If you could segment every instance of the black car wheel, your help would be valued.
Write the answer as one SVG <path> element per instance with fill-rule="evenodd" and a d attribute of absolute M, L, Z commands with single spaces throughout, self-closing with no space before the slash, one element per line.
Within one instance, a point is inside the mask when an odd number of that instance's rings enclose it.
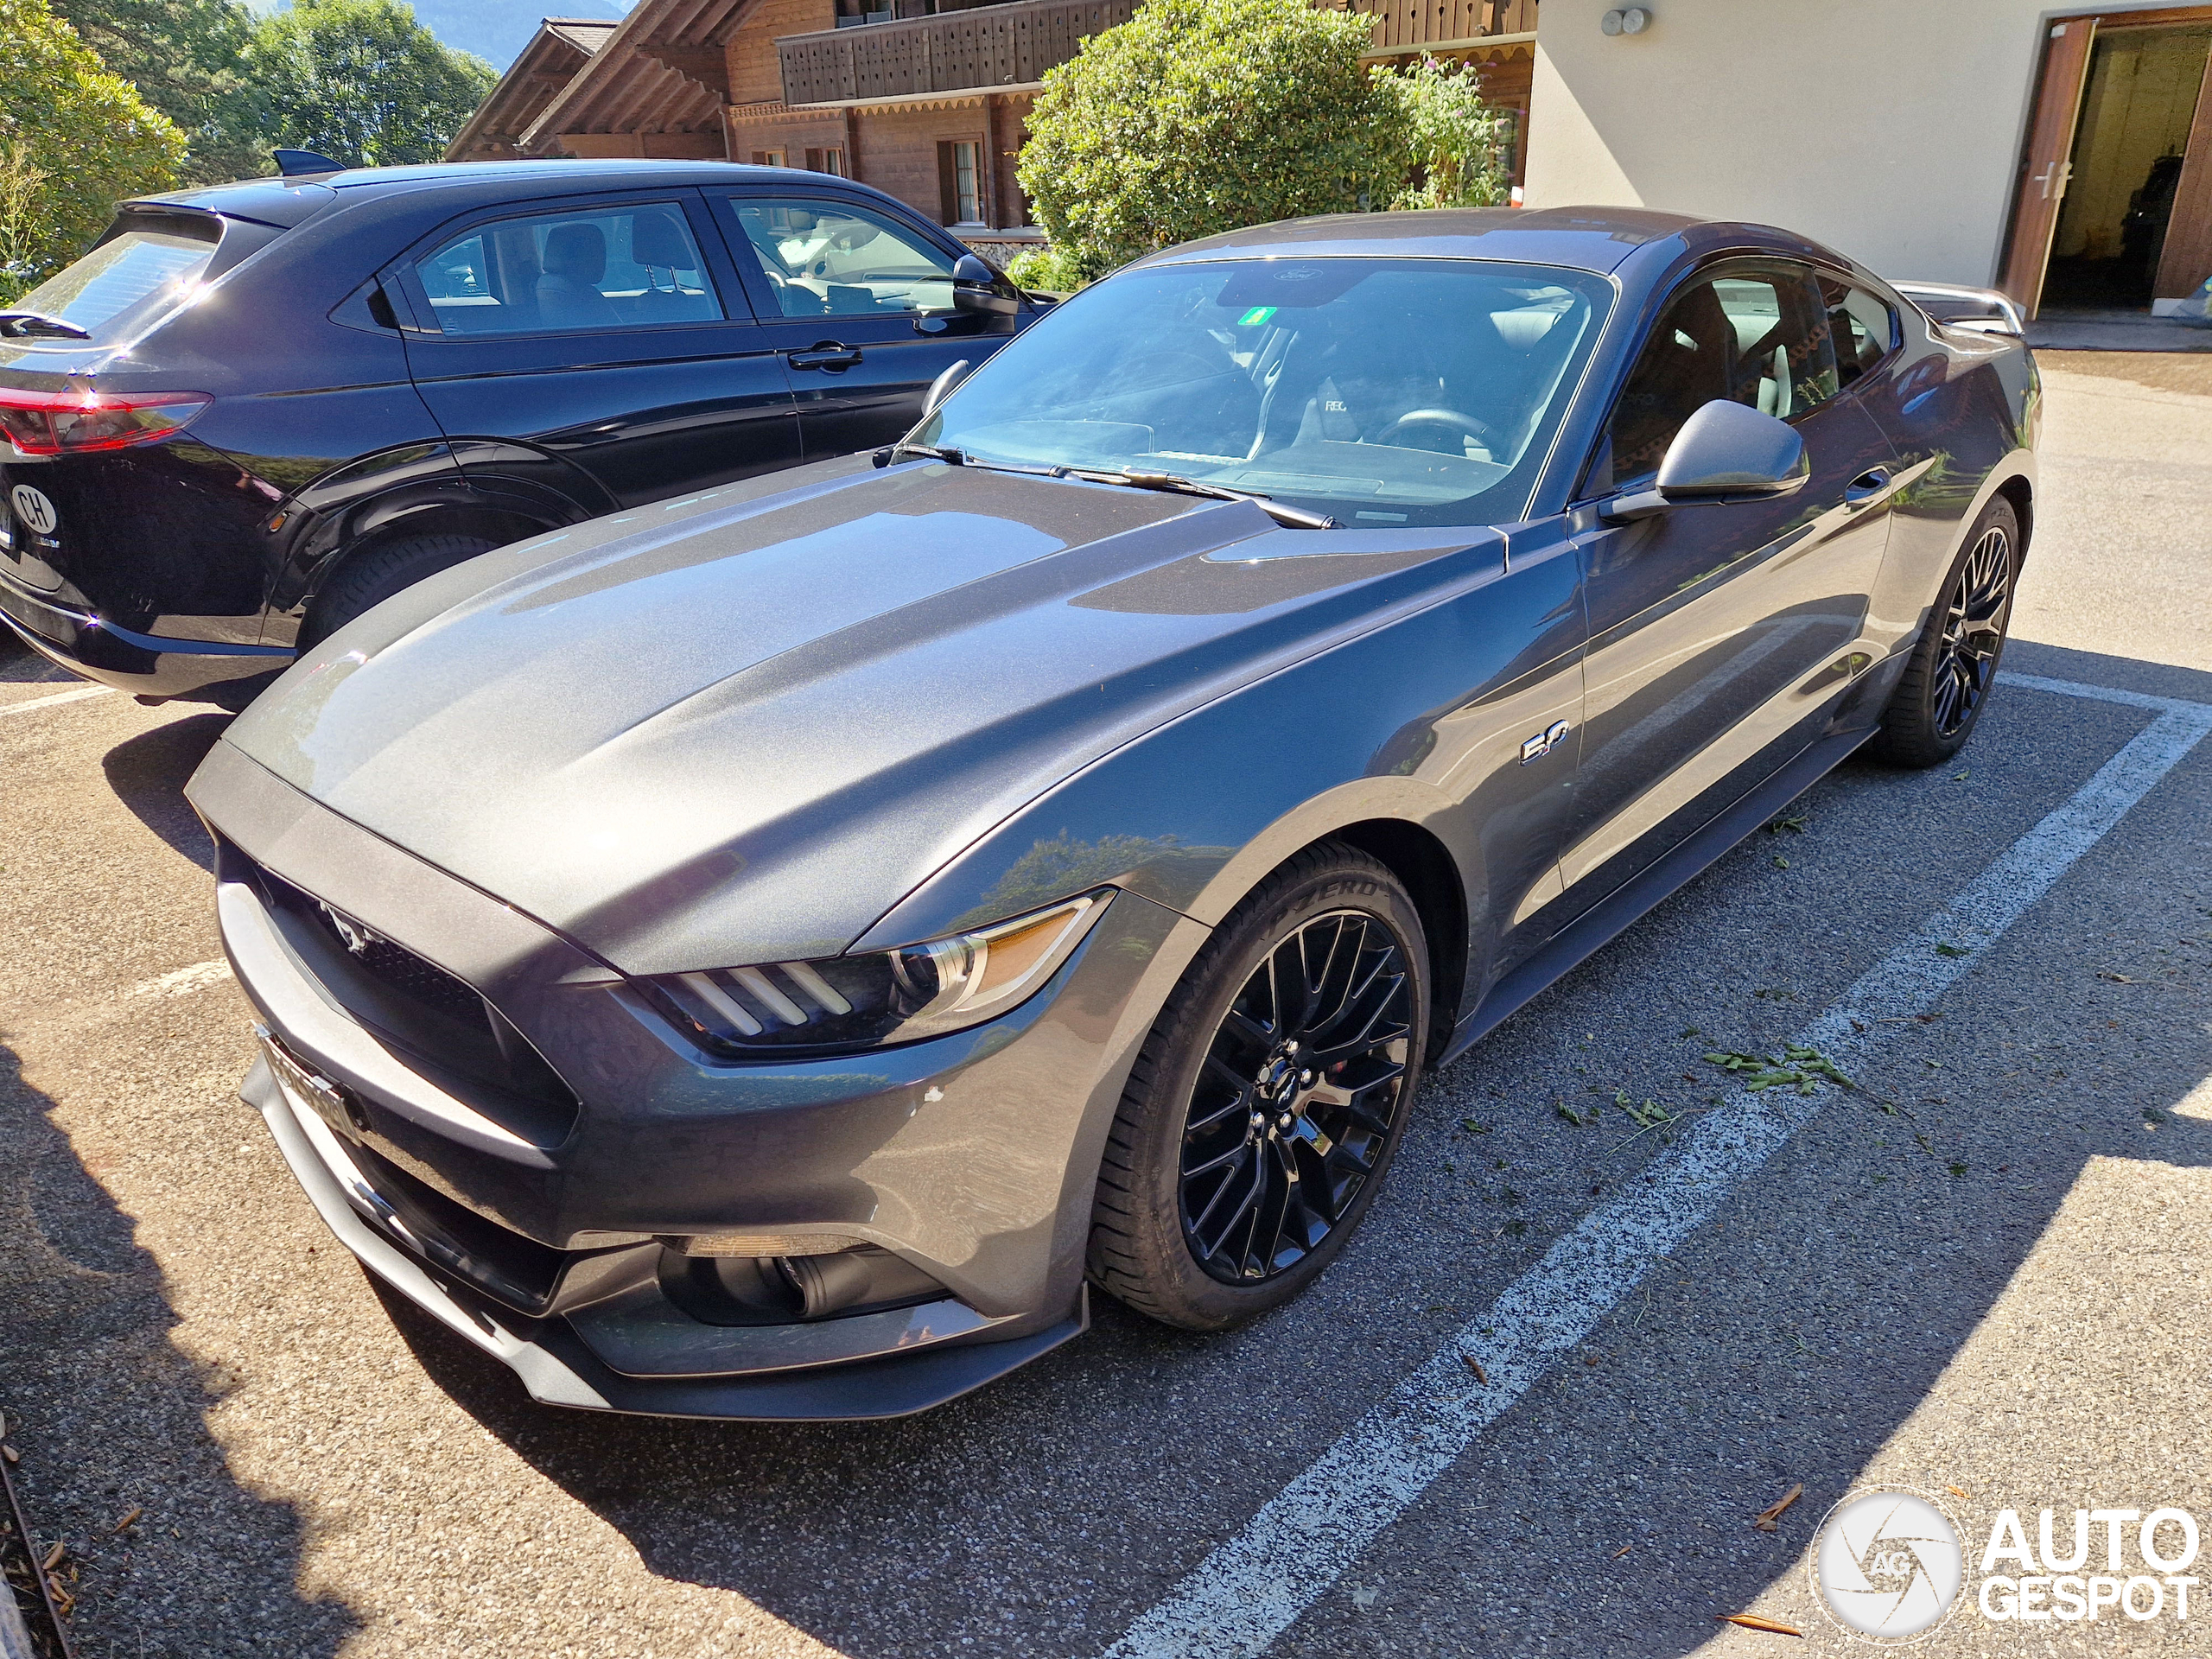
<path fill-rule="evenodd" d="M 1299 855 L 1248 898 L 1217 929 L 1170 998 L 1135 1065 L 1108 1141 L 1094 1208 L 1089 1266 L 1094 1281 L 1135 1309 L 1170 1325 L 1218 1330 L 1294 1297 L 1334 1259 L 1370 1204 L 1410 1115 L 1428 1014 L 1427 955 L 1419 915 L 1402 884 L 1378 861 L 1351 848 L 1326 842 Z"/>
<path fill-rule="evenodd" d="M 2019 559 L 2018 521 L 2012 503 L 2001 497 L 1992 501 L 1976 522 L 1929 619 L 1869 749 L 1877 758 L 1899 766 L 1926 767 L 1944 763 L 1964 746 L 1987 700 L 2005 645 Z"/>
<path fill-rule="evenodd" d="M 489 537 L 459 533 L 406 537 L 349 557 L 314 602 L 301 642 L 302 649 L 332 633 L 403 589 L 499 544 Z"/>

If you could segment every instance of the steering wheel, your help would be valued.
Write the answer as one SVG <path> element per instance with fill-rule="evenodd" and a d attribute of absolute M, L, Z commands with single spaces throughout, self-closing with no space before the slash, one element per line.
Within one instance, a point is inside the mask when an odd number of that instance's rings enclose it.
<path fill-rule="evenodd" d="M 1471 438 L 1493 457 L 1504 447 L 1503 437 L 1484 422 L 1459 411 L 1438 408 L 1414 410 L 1397 418 L 1382 436 L 1381 442 L 1394 443 L 1410 429 L 1427 429 L 1443 432 L 1458 440 L 1463 451 L 1466 439 Z M 1408 447 L 1435 449 L 1433 444 L 1415 444 Z M 1436 453 L 1452 453 L 1440 448 Z"/>

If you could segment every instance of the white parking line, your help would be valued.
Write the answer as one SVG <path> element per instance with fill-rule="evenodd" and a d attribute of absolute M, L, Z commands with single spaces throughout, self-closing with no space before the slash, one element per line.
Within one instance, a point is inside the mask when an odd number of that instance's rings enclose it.
<path fill-rule="evenodd" d="M 1262 1653 L 1522 1394 L 1644 1277 L 1656 1260 L 1679 1245 L 1825 1104 L 1834 1090 L 1735 1091 L 1648 1167 L 1632 1189 L 1592 1211 L 1488 1311 L 1478 1316 L 1138 1620 L 1109 1652 L 1108 1659 L 1212 1659 Z M 2212 729 L 2212 706 L 2010 673 L 2013 685 L 2156 709 L 2158 716 L 2069 799 L 2018 839 L 1974 882 L 1866 972 L 1794 1040 L 1825 1053 L 1846 1071 L 1878 1048 L 1890 1027 L 1875 1022 L 1929 1011 L 1939 996 Z"/>
<path fill-rule="evenodd" d="M 108 694 L 111 688 L 102 685 L 89 685 L 16 703 L 0 705 L 0 718 Z"/>
<path fill-rule="evenodd" d="M 126 995 L 131 996 L 151 995 L 180 995 L 232 977 L 232 971 L 227 958 L 218 958 L 190 965 L 135 985 Z"/>

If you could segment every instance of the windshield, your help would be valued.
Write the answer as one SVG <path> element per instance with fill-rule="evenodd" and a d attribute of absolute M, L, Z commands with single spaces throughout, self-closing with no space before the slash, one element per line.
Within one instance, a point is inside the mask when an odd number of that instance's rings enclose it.
<path fill-rule="evenodd" d="M 218 231 L 211 225 L 207 236 L 130 229 L 107 240 L 4 309 L 33 312 L 71 321 L 96 337 L 113 337 L 125 332 L 132 322 L 181 299 L 199 278 L 216 251 Z"/>
<path fill-rule="evenodd" d="M 1103 472 L 1150 471 L 1266 495 L 1361 525 L 1472 524 L 1516 518 L 1611 290 L 1588 272 L 1461 259 L 1274 258 L 1147 267 L 1110 278 L 1058 308 L 992 359 L 913 435 L 917 442 L 955 448 L 979 460 Z"/>

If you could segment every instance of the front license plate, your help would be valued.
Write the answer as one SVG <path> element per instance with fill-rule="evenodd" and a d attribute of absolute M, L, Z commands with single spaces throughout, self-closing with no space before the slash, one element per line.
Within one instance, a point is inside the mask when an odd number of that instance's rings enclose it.
<path fill-rule="evenodd" d="M 343 1090 L 295 1058 L 265 1027 L 256 1027 L 256 1033 L 265 1060 L 288 1092 L 315 1110 L 333 1128 L 350 1137 L 355 1129 Z"/>

